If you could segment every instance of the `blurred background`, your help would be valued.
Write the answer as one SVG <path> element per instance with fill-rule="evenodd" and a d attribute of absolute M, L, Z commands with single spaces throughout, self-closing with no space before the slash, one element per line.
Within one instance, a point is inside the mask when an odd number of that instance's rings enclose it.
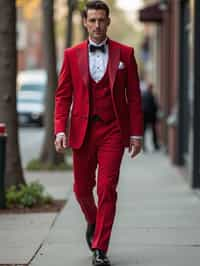
<path fill-rule="evenodd" d="M 108 32 L 110 38 L 134 47 L 140 78 L 141 92 L 144 96 L 143 109 L 152 100 L 155 111 L 154 122 L 146 120 L 145 141 L 144 151 L 147 155 L 153 152 L 162 152 L 168 157 L 172 164 L 177 166 L 181 170 L 189 185 L 193 188 L 198 188 L 200 184 L 200 77 L 198 69 L 200 69 L 200 56 L 199 52 L 200 42 L 200 0 L 108 0 L 107 2 L 111 9 L 111 25 Z M 49 162 L 56 165 L 66 160 L 66 157 L 56 155 L 53 146 L 53 95 L 56 87 L 58 75 L 62 61 L 64 49 L 80 42 L 85 39 L 87 35 L 82 25 L 81 12 L 86 1 L 80 0 L 16 0 L 15 5 L 13 1 L 1 1 L 0 36 L 0 53 L 5 56 L 6 50 L 15 57 L 2 56 L 0 60 L 0 69 L 5 70 L 0 73 L 0 93 L 2 99 L 0 103 L 0 122 L 6 123 L 8 134 L 7 165 L 7 185 L 23 181 L 23 170 L 32 159 L 38 157 L 43 164 Z M 9 107 L 9 101 L 3 101 L 8 93 L 16 98 L 16 106 Z M 5 85 L 13 76 L 17 79 L 10 85 Z M 16 110 L 16 117 L 13 111 Z"/>

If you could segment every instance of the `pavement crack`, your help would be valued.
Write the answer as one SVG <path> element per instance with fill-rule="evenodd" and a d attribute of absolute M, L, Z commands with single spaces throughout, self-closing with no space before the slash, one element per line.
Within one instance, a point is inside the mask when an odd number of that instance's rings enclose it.
<path fill-rule="evenodd" d="M 36 250 L 32 257 L 28 263 L 27 265 L 31 265 L 31 264 L 38 254 L 42 256 L 43 255 L 45 254 L 41 252 L 40 254 L 40 251 L 48 237 L 50 232 L 55 224 L 58 216 L 59 216 L 61 212 L 58 212 L 55 216 L 55 217 L 52 222 L 49 228 L 48 232 L 46 236 L 39 246 Z M 66 206 L 66 203 L 65 204 Z"/>

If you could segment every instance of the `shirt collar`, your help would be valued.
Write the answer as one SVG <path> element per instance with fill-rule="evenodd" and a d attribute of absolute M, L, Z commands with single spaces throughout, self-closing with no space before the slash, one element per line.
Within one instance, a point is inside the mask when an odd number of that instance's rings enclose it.
<path fill-rule="evenodd" d="M 102 42 L 98 44 L 93 41 L 89 38 L 89 44 L 96 46 L 99 46 L 107 44 L 107 42 L 108 38 L 106 36 L 106 39 L 102 41 Z"/>

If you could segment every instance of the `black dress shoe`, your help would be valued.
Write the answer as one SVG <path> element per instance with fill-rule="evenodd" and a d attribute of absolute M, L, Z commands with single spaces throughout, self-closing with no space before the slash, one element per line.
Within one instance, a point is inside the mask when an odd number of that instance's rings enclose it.
<path fill-rule="evenodd" d="M 89 224 L 88 222 L 86 233 L 86 240 L 90 250 L 93 251 L 92 246 L 92 241 L 95 229 L 95 224 Z"/>
<path fill-rule="evenodd" d="M 101 251 L 103 250 L 95 249 L 94 252 L 92 262 L 93 266 L 111 266 L 110 262 L 105 253 L 106 252 Z"/>

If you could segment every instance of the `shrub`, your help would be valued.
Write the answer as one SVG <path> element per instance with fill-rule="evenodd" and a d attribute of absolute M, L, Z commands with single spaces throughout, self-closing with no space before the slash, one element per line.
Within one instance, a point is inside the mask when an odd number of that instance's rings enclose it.
<path fill-rule="evenodd" d="M 15 207 L 19 207 L 23 208 L 24 207 L 32 207 L 40 205 L 52 203 L 53 199 L 50 195 L 44 193 L 44 189 L 43 185 L 36 181 L 34 182 L 29 183 L 31 184 L 24 185 L 22 184 L 17 187 L 18 186 L 11 186 L 6 192 L 6 204 L 8 208 Z"/>

